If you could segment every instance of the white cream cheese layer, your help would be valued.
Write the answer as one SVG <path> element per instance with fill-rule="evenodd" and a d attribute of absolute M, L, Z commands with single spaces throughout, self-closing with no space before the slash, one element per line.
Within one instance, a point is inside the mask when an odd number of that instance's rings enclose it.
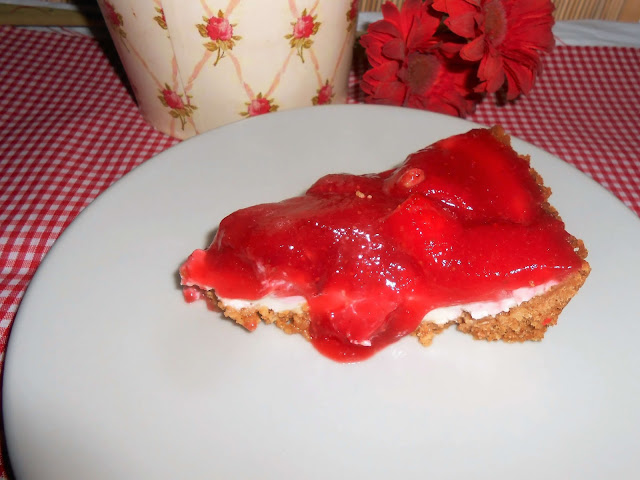
<path fill-rule="evenodd" d="M 467 303 L 437 308 L 429 312 L 423 317 L 423 321 L 443 325 L 458 318 L 464 312 L 468 312 L 474 320 L 489 316 L 493 316 L 506 311 L 537 296 L 545 293 L 559 282 L 551 281 L 534 287 L 525 287 L 514 290 L 511 294 L 499 300 L 493 301 Z M 277 297 L 268 295 L 260 299 L 252 300 L 218 298 L 224 305 L 239 310 L 245 308 L 254 309 L 267 308 L 275 312 L 291 311 L 297 313 L 302 312 L 302 308 L 306 303 L 303 296 Z"/>
<path fill-rule="evenodd" d="M 227 307 L 233 308 L 237 310 L 247 308 L 256 310 L 265 307 L 277 313 L 277 312 L 292 311 L 296 313 L 302 313 L 302 308 L 306 303 L 305 297 L 300 296 L 280 297 L 276 297 L 272 295 L 268 295 L 262 298 L 254 300 L 232 299 L 218 297 L 221 302 Z"/>
<path fill-rule="evenodd" d="M 546 293 L 549 289 L 559 282 L 552 281 L 533 287 L 524 287 L 512 291 L 510 295 L 502 299 L 496 301 L 482 302 L 475 302 L 444 307 L 437 308 L 429 312 L 424 316 L 423 321 L 429 322 L 441 325 L 445 324 L 459 317 L 464 312 L 469 313 L 472 318 L 477 320 L 487 316 L 494 316 L 530 300 L 536 296 Z"/>

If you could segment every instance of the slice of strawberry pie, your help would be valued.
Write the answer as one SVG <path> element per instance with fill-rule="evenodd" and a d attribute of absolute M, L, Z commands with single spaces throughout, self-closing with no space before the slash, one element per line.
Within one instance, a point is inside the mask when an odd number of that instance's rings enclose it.
<path fill-rule="evenodd" d="M 426 346 L 436 334 L 453 324 L 478 339 L 511 341 L 540 340 L 584 282 L 590 271 L 583 242 L 568 234 L 556 210 L 546 201 L 550 193 L 525 156 L 519 156 L 510 146 L 509 138 L 500 127 L 474 130 L 442 140 L 409 156 L 401 166 L 378 174 L 362 175 L 335 174 L 322 177 L 302 196 L 239 210 L 222 220 L 214 240 L 207 250 L 195 250 L 180 270 L 186 299 L 194 299 L 203 294 L 228 316 L 249 330 L 255 330 L 260 320 L 277 325 L 287 333 L 302 333 L 321 353 L 341 361 L 361 360 L 402 337 L 413 333 Z"/>

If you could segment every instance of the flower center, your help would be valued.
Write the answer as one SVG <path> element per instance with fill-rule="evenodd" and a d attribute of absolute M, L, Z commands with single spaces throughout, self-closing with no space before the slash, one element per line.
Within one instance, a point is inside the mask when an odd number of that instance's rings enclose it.
<path fill-rule="evenodd" d="M 507 20 L 506 13 L 502 4 L 497 0 L 491 0 L 485 5 L 484 10 L 485 15 L 484 24 L 484 32 L 487 38 L 492 44 L 497 45 L 503 41 L 507 30 Z"/>
<path fill-rule="evenodd" d="M 420 95 L 427 91 L 431 85 L 435 82 L 439 71 L 440 63 L 438 59 L 433 55 L 427 55 L 416 53 L 412 53 L 408 55 L 407 78 L 407 82 L 410 93 Z"/>

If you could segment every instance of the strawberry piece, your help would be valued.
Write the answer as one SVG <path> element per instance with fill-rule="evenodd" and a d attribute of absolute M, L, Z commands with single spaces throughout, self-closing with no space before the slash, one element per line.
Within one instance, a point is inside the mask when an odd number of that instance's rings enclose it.
<path fill-rule="evenodd" d="M 429 255 L 436 243 L 441 246 L 443 242 L 452 241 L 462 230 L 462 226 L 450 212 L 442 208 L 440 204 L 429 197 L 421 194 L 414 194 L 398 206 L 386 220 L 385 225 L 389 232 L 401 246 L 417 258 L 423 259 Z"/>
<path fill-rule="evenodd" d="M 450 158 L 450 161 L 437 164 L 439 171 L 431 172 L 436 178 L 447 176 L 453 184 L 464 185 L 469 191 L 473 192 L 470 207 L 483 217 L 483 221 L 504 220 L 521 224 L 530 224 L 539 213 L 539 204 L 542 198 L 542 192 L 531 174 L 528 161 L 522 158 L 507 145 L 498 140 L 489 130 L 474 130 L 465 135 L 464 141 L 460 141 L 460 136 L 449 138 L 436 143 L 433 150 L 440 157 Z"/>

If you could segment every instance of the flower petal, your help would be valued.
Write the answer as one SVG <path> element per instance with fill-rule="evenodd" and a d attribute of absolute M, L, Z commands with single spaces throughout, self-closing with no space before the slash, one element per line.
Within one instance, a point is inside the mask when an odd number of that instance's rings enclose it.
<path fill-rule="evenodd" d="M 404 60 L 405 54 L 405 45 L 403 41 L 399 39 L 394 39 L 385 43 L 382 47 L 381 54 L 388 59 L 395 60 L 401 62 Z"/>
<path fill-rule="evenodd" d="M 407 35 L 416 25 L 420 23 L 420 17 L 427 12 L 428 2 L 424 2 L 421 0 L 405 0 L 400 11 L 401 25 L 403 32 Z"/>
<path fill-rule="evenodd" d="M 489 54 L 484 56 L 478 68 L 478 78 L 483 82 L 485 82 L 483 90 L 489 93 L 494 93 L 501 88 L 505 80 L 505 76 L 502 57 L 496 52 L 489 52 Z"/>
<path fill-rule="evenodd" d="M 369 103 L 373 103 L 385 105 L 392 105 L 401 106 L 404 104 L 406 93 L 406 86 L 400 82 L 389 82 L 391 83 L 380 84 L 375 93 L 366 98 Z"/>
<path fill-rule="evenodd" d="M 423 10 L 420 15 L 415 18 L 415 21 L 407 36 L 406 44 L 409 51 L 421 51 L 423 52 L 431 48 L 438 43 L 438 39 L 434 37 L 440 23 L 439 19 L 431 15 L 425 10 Z"/>
<path fill-rule="evenodd" d="M 398 38 L 403 38 L 402 32 L 397 25 L 386 20 L 379 20 L 369 25 L 367 30 L 369 34 L 380 36 L 382 40 L 383 39 Z"/>
<path fill-rule="evenodd" d="M 460 55 L 464 60 L 471 61 L 480 61 L 485 53 L 485 35 L 480 35 L 472 41 L 463 47 L 460 51 Z"/>
<path fill-rule="evenodd" d="M 365 50 L 370 64 L 375 67 L 387 61 L 383 52 L 383 48 L 387 42 L 402 39 L 401 32 L 392 24 L 383 19 L 370 25 L 366 34 L 361 37 L 360 43 Z"/>
<path fill-rule="evenodd" d="M 435 0 L 431 6 L 436 10 L 442 12 L 454 17 L 471 12 L 475 12 L 479 11 L 480 1 L 464 0 Z"/>
<path fill-rule="evenodd" d="M 453 33 L 454 33 L 465 38 L 474 38 L 476 34 L 476 18 L 477 12 L 473 11 L 468 12 L 455 16 L 451 16 L 445 20 L 445 23 Z"/>
<path fill-rule="evenodd" d="M 391 81 L 397 79 L 398 69 L 398 63 L 391 61 L 387 61 L 389 62 L 384 63 L 377 67 L 370 69 L 363 75 L 363 79 L 370 83 Z"/>
<path fill-rule="evenodd" d="M 521 94 L 528 94 L 533 85 L 535 77 L 535 71 L 522 64 L 513 62 L 505 62 L 504 68 L 507 82 L 507 99 L 512 100 Z"/>
<path fill-rule="evenodd" d="M 383 15 L 384 21 L 394 25 L 399 31 L 402 31 L 403 26 L 400 12 L 397 6 L 391 2 L 387 0 L 381 7 L 381 11 Z"/>
<path fill-rule="evenodd" d="M 398 78 L 398 62 L 389 61 L 375 68 L 369 70 L 364 74 L 360 85 L 362 90 L 369 96 L 365 99 L 369 103 L 376 103 L 390 105 L 402 105 L 405 99 L 407 88 Z"/>

